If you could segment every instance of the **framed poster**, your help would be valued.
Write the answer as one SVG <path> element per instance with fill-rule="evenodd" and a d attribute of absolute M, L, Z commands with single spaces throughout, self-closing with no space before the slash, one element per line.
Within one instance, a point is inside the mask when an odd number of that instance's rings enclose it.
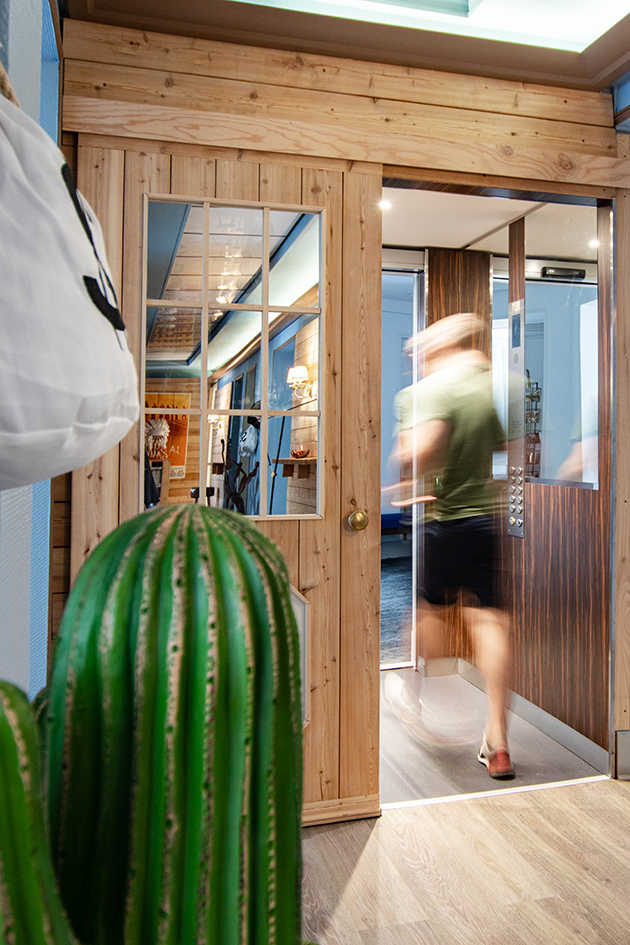
<path fill-rule="evenodd" d="M 145 437 L 147 453 L 152 461 L 170 460 L 170 479 L 184 479 L 186 475 L 186 463 L 189 417 L 187 413 L 161 413 L 165 410 L 190 409 L 190 393 L 162 393 L 146 393 L 145 398 L 145 407 L 147 411 L 156 408 L 154 412 L 146 412 L 145 417 Z"/>

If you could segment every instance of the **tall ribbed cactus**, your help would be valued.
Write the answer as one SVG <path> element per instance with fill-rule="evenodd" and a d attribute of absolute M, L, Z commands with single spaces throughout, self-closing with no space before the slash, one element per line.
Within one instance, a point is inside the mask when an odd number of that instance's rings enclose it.
<path fill-rule="evenodd" d="M 63 900 L 82 945 L 272 945 L 295 945 L 300 939 L 300 897 L 301 729 L 298 640 L 285 565 L 277 550 L 243 516 L 199 506 L 188 505 L 150 511 L 119 527 L 98 546 L 84 565 L 66 606 L 55 651 L 45 736 L 45 763 L 52 850 Z"/>
<path fill-rule="evenodd" d="M 77 945 L 62 907 L 52 868 L 41 793 L 38 734 L 35 727 L 32 710 L 24 693 L 9 683 L 0 682 L 0 945 Z"/>

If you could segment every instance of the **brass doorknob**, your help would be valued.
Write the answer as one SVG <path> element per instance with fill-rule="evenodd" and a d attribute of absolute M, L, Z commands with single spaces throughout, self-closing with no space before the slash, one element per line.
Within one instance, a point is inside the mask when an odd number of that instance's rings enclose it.
<path fill-rule="evenodd" d="M 363 510 L 355 510 L 347 518 L 348 525 L 354 530 L 360 531 L 366 528 L 369 523 L 369 518 L 367 512 Z"/>

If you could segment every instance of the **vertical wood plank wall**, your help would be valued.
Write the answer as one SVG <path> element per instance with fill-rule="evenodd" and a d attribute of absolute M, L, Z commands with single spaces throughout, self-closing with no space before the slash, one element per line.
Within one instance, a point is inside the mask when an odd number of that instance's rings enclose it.
<path fill-rule="evenodd" d="M 340 600 L 340 488 L 342 403 L 341 398 L 342 267 L 341 258 L 343 231 L 343 171 L 338 168 L 303 167 L 302 172 L 302 199 L 304 204 L 326 208 L 325 233 L 326 260 L 323 296 L 325 314 L 324 357 L 325 409 L 323 435 L 323 450 L 326 503 L 323 521 L 304 521 L 300 523 L 299 563 L 300 585 L 310 601 L 312 611 L 328 615 L 319 633 L 311 633 L 309 642 L 311 673 L 311 717 L 304 743 L 304 770 L 311 772 L 305 792 L 306 812 L 322 803 L 329 804 L 340 797 L 339 776 Z M 329 737 L 317 737 L 316 730 L 322 726 Z"/>
<path fill-rule="evenodd" d="M 118 525 L 119 477 L 119 459 L 121 447 L 117 445 L 92 463 L 72 474 L 72 540 L 70 561 L 71 581 L 75 578 L 85 558 L 101 539 Z M 122 276 L 124 152 L 120 149 L 83 148 L 77 163 L 77 185 L 94 210 L 101 224 L 106 252 L 117 297 L 121 298 Z"/>
<path fill-rule="evenodd" d="M 381 273 L 376 264 L 381 252 L 381 238 L 378 206 L 382 190 L 382 172 L 376 167 L 370 175 L 353 170 L 346 175 L 344 211 L 342 366 L 342 409 L 349 422 L 343 424 L 342 454 L 341 515 L 343 519 L 358 508 L 367 511 L 371 521 L 366 530 L 356 532 L 344 526 L 341 536 L 341 636 L 340 787 L 342 796 L 372 795 L 378 805 L 379 747 L 380 580 L 380 493 L 378 476 L 374 473 L 380 464 L 381 343 L 380 332 Z"/>
<path fill-rule="evenodd" d="M 65 21 L 64 130 L 79 134 L 80 179 L 88 198 L 105 218 L 109 255 L 122 262 L 122 302 L 134 350 L 139 351 L 141 196 L 144 192 L 294 201 L 326 207 L 327 277 L 325 515 L 323 522 L 267 523 L 262 527 L 287 555 L 292 579 L 313 603 L 313 613 L 323 614 L 312 634 L 312 715 L 305 736 L 307 818 L 329 819 L 364 815 L 377 795 L 378 576 L 378 472 L 367 473 L 371 456 L 377 456 L 378 388 L 372 377 L 365 390 L 365 367 L 377 372 L 380 221 L 373 201 L 379 190 L 380 162 L 447 182 L 455 178 L 514 188 L 521 180 L 548 190 L 586 192 L 596 187 L 618 195 L 619 275 L 627 282 L 630 217 L 625 205 L 630 184 L 630 163 L 614 132 L 611 96 L 335 59 L 75 22 Z M 533 682 L 525 695 L 604 745 L 602 720 L 591 716 L 585 687 L 592 685 L 599 700 L 605 681 L 600 660 L 577 643 L 567 658 L 567 636 L 540 642 L 541 625 L 519 627 L 526 658 L 516 675 L 531 671 Z M 102 465 L 96 483 L 77 473 L 77 509 L 73 511 L 73 558 L 77 563 L 114 519 L 121 521 L 136 512 L 138 497 L 138 436 L 133 432 L 120 446 L 117 507 L 114 511 L 114 459 Z M 577 506 L 551 491 L 530 512 L 546 537 L 551 511 L 575 525 L 576 547 L 555 533 L 550 537 L 560 565 L 585 576 L 594 565 L 605 570 L 605 533 L 589 531 L 588 516 L 606 515 L 603 492 L 578 491 Z M 618 716 L 627 728 L 630 699 L 629 575 L 623 549 L 630 527 L 627 476 L 618 474 L 617 673 Z M 525 576 L 547 587 L 547 619 L 561 622 L 568 632 L 588 607 L 593 621 L 603 619 L 606 603 L 583 592 L 571 605 L 558 605 L 560 573 L 546 575 L 537 554 Z M 354 504 L 373 513 L 371 526 L 361 535 L 347 532 L 342 523 Z M 620 347 L 618 415 L 630 416 L 627 360 Z M 120 191 L 112 176 L 120 158 L 109 151 L 124 154 L 122 226 L 125 246 L 120 245 Z M 618 293 L 619 320 L 630 318 L 626 282 Z M 450 309 L 480 309 L 480 297 L 475 294 Z M 619 447 L 628 454 L 625 420 L 619 420 Z M 98 503 L 107 495 L 107 510 Z"/>

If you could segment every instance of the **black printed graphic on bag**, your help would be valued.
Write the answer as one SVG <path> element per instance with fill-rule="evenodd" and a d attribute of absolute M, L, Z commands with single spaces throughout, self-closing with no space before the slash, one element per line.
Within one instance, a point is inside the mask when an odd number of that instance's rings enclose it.
<path fill-rule="evenodd" d="M 84 275 L 83 280 L 87 292 L 93 303 L 108 320 L 116 330 L 125 331 L 125 326 L 118 308 L 115 291 L 107 272 L 100 259 L 94 242 L 93 235 L 79 196 L 73 174 L 68 165 L 64 164 L 61 169 L 61 174 L 83 228 L 92 247 L 99 268 L 99 279 Z M 108 297 L 113 298 L 115 305 L 111 303 Z"/>

